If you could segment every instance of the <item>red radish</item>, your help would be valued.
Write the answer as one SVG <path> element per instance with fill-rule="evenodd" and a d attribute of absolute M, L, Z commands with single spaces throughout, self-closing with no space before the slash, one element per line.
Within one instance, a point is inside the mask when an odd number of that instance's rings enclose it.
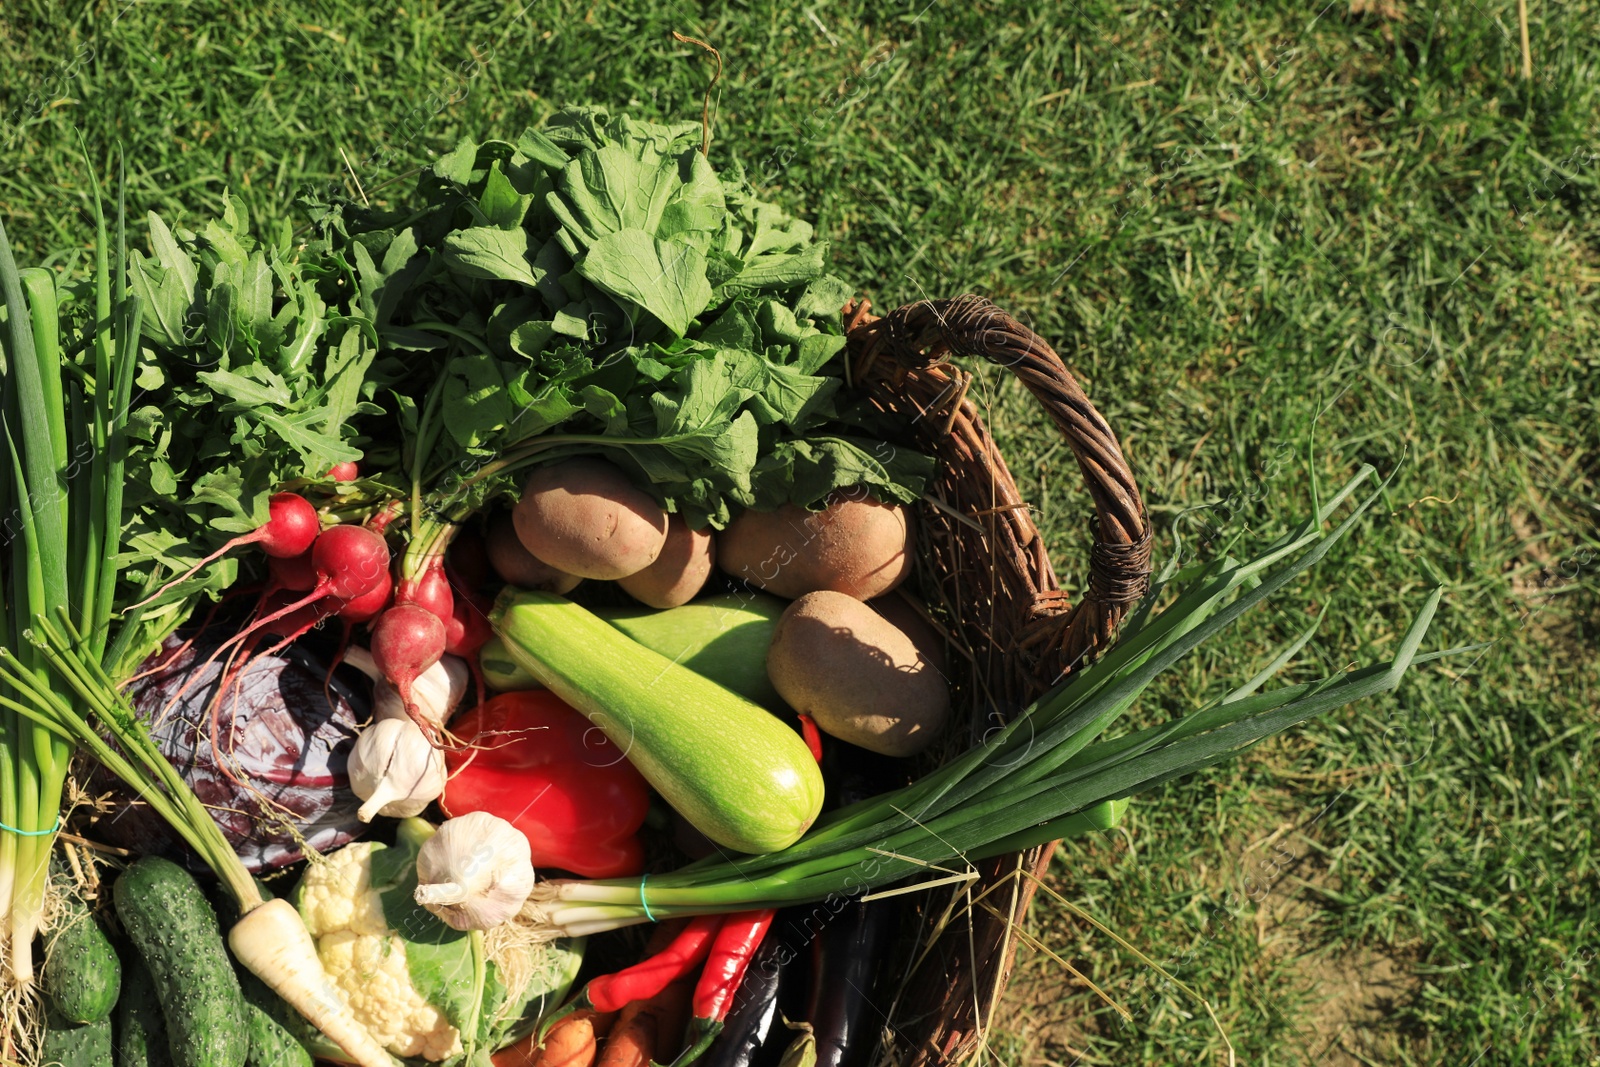
<path fill-rule="evenodd" d="M 416 604 L 401 604 L 386 611 L 373 625 L 370 648 L 375 664 L 404 701 L 409 715 L 431 740 L 437 736 L 438 730 L 422 713 L 411 697 L 411 687 L 417 676 L 437 662 L 444 653 L 446 641 L 445 624 L 433 613 Z"/>
<path fill-rule="evenodd" d="M 462 593 L 455 597 L 452 617 L 446 624 L 446 652 L 464 658 L 474 678 L 478 707 L 485 703 L 485 684 L 477 653 L 494 634 L 488 617 L 489 601 L 480 595 Z"/>
<path fill-rule="evenodd" d="M 246 544 L 259 544 L 269 557 L 287 559 L 299 556 L 307 551 L 319 537 L 320 519 L 316 510 L 305 498 L 291 492 L 280 492 L 269 498 L 269 521 L 255 530 L 231 539 L 214 552 L 197 563 L 187 571 L 167 582 L 162 588 L 135 607 L 150 603 L 172 586 L 187 579 L 207 565 L 233 549 Z"/>
<path fill-rule="evenodd" d="M 327 473 L 326 477 L 337 482 L 355 481 L 359 476 L 359 468 L 357 463 L 353 461 L 346 461 L 332 465 Z"/>
<path fill-rule="evenodd" d="M 288 559 L 278 558 L 269 558 L 267 569 L 269 578 L 267 589 L 268 594 L 283 590 L 306 592 L 314 588 L 317 582 L 317 575 L 310 550 Z"/>
<path fill-rule="evenodd" d="M 318 582 L 305 596 L 259 618 L 219 647 L 213 656 L 244 641 L 257 630 L 294 611 L 325 598 L 331 598 L 338 602 L 354 600 L 389 581 L 389 552 L 387 544 L 380 535 L 364 527 L 345 524 L 330 527 L 318 536 L 312 548 L 311 556 Z"/>
<path fill-rule="evenodd" d="M 455 601 L 451 619 L 446 623 L 446 652 L 476 662 L 476 654 L 494 634 L 488 618 L 490 606 L 486 598 L 476 595 L 457 595 Z"/>
<path fill-rule="evenodd" d="M 376 511 L 366 522 L 367 527 L 381 535 L 385 533 L 389 525 L 404 513 L 405 506 L 400 500 L 391 500 Z"/>
<path fill-rule="evenodd" d="M 426 569 L 420 577 L 402 581 L 396 593 L 395 600 L 397 605 L 414 604 L 431 612 L 446 624 L 452 618 L 454 597 L 443 567 L 443 556 L 430 559 Z"/>
<path fill-rule="evenodd" d="M 366 622 L 376 617 L 390 605 L 393 588 L 393 581 L 386 569 L 378 585 L 365 594 L 345 601 L 338 610 L 339 617 L 349 623 L 357 623 Z"/>

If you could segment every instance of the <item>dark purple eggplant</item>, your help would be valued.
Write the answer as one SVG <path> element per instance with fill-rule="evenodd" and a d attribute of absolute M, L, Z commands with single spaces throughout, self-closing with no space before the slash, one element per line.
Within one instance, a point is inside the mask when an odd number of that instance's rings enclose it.
<path fill-rule="evenodd" d="M 248 869 L 259 873 L 303 858 L 297 836 L 321 852 L 341 847 L 366 829 L 356 816 L 360 802 L 350 790 L 346 765 L 358 728 L 371 714 L 370 684 L 355 668 L 341 667 L 328 676 L 336 642 L 322 632 L 311 633 L 277 654 L 255 658 L 218 703 L 217 753 L 210 742 L 210 714 L 227 656 L 208 663 L 209 656 L 243 621 L 215 621 L 186 649 L 180 649 L 192 630 L 173 635 L 140 669 L 152 672 L 131 686 L 131 699 L 164 753 L 207 806 Z M 114 811 L 97 822 L 95 836 L 111 844 L 186 858 L 177 837 L 151 809 L 137 802 L 102 769 L 93 778 L 95 788 L 112 794 Z M 192 680 L 191 688 L 169 708 L 173 697 Z"/>
<path fill-rule="evenodd" d="M 832 900 L 812 909 L 817 932 L 810 940 L 811 980 L 803 1017 L 812 1025 L 816 1051 L 816 1067 L 856 1067 L 867 1062 L 877 1043 L 885 1015 L 874 1003 L 873 990 L 899 926 L 901 897 L 865 902 L 858 899 Z M 835 741 L 827 747 L 824 768 L 829 777 L 831 806 L 845 806 L 903 785 L 908 777 L 905 763 Z"/>
<path fill-rule="evenodd" d="M 854 1067 L 866 1063 L 877 1042 L 886 1017 L 874 1001 L 873 990 L 899 922 L 898 897 L 866 902 L 854 898 L 844 903 L 813 942 L 810 997 L 805 1017 L 812 1024 L 816 1047 L 816 1067 Z"/>
<path fill-rule="evenodd" d="M 804 919 L 810 909 L 799 907 L 780 910 L 746 971 L 720 1033 L 694 1067 L 774 1067 L 795 1033 L 783 1024 L 785 1014 L 792 1019 L 803 1006 L 809 989 L 808 963 Z"/>

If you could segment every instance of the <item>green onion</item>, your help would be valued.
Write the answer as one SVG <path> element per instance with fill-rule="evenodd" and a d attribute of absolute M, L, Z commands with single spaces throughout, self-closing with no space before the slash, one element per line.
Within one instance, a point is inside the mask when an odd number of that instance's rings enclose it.
<path fill-rule="evenodd" d="M 39 268 L 18 270 L 4 228 L 0 224 L 0 290 L 3 403 L 0 407 L 0 501 L 10 552 L 0 563 L 0 645 L 9 649 L 0 692 L 0 852 L 0 973 L 5 991 L 27 988 L 33 977 L 33 941 L 40 928 L 48 869 L 74 737 L 57 723 L 18 710 L 24 706 L 52 706 L 69 699 L 61 678 L 49 672 L 47 658 L 21 638 L 37 618 L 73 610 L 89 656 L 97 665 L 106 647 L 121 543 L 126 424 L 136 362 L 141 313 L 138 297 L 128 297 L 120 268 L 115 271 L 98 186 L 94 185 L 96 240 L 94 302 L 84 329 L 82 366 L 63 351 L 55 275 Z M 116 264 L 124 263 L 125 225 L 119 199 Z"/>
<path fill-rule="evenodd" d="M 708 859 L 650 879 L 645 890 L 637 880 L 561 881 L 542 884 L 534 894 L 535 919 L 552 934 L 585 935 L 646 920 L 647 914 L 658 918 L 779 906 L 867 892 L 920 873 L 936 877 L 953 863 L 966 864 L 1105 827 L 1102 807 L 1196 770 L 1233 758 L 1262 740 L 1334 708 L 1396 688 L 1409 667 L 1469 650 L 1418 653 L 1442 594 L 1437 588 L 1425 598 L 1394 656 L 1384 663 L 1262 693 L 1256 692 L 1303 648 L 1315 626 L 1280 650 L 1265 669 L 1221 698 L 1171 722 L 1109 738 L 1101 736 L 1158 676 L 1321 560 L 1350 531 L 1383 490 L 1381 486 L 1329 533 L 1321 526 L 1373 471 L 1365 468 L 1296 530 L 1244 562 L 1225 557 L 1179 575 L 1163 574 L 1161 587 L 1183 579 L 1188 587 L 1166 608 L 1153 616 L 1142 610 L 1129 620 L 1116 646 L 1048 692 L 990 740 L 905 788 L 832 812 L 786 851 L 759 856 Z"/>

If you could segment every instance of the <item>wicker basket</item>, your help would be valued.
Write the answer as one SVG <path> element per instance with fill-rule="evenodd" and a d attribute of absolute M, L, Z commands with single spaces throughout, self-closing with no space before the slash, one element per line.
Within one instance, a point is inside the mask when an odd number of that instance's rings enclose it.
<path fill-rule="evenodd" d="M 905 415 L 914 427 L 912 445 L 940 459 L 940 473 L 918 510 L 920 543 L 918 578 L 922 595 L 944 621 L 953 647 L 954 682 L 971 710 L 969 744 L 1018 711 L 1059 678 L 1112 641 L 1118 621 L 1148 589 L 1151 538 L 1143 503 L 1116 437 L 1048 343 L 987 300 L 971 295 L 905 305 L 880 319 L 865 300 L 845 305 L 851 380 L 882 408 Z M 908 1067 L 965 1062 L 975 1051 L 1012 970 L 1016 948 L 1010 924 L 1024 919 L 1035 885 L 1019 871 L 1043 876 L 1054 846 L 984 862 L 976 884 L 925 894 L 901 949 L 904 980 L 893 995 L 876 1062 Z M 951 353 L 980 356 L 1016 373 L 1049 415 L 1076 456 L 1098 514 L 1088 588 L 1074 607 L 1060 589 L 1030 512 L 967 392 L 972 376 L 943 360 Z M 963 902 L 986 893 L 993 908 L 964 909 Z"/>

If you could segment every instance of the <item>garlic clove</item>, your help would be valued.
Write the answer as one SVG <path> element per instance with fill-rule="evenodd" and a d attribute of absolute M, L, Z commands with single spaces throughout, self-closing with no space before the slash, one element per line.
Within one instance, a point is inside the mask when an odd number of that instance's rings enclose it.
<path fill-rule="evenodd" d="M 405 817 L 419 814 L 444 791 L 447 775 L 443 753 L 432 745 L 416 724 L 407 718 L 386 718 L 372 722 L 358 737 L 347 763 L 351 788 L 364 802 L 357 814 L 361 821 L 369 823 L 374 816 Z"/>
<path fill-rule="evenodd" d="M 466 662 L 460 657 L 445 655 L 421 674 L 412 684 L 412 697 L 425 718 L 437 726 L 443 726 L 466 693 L 470 675 Z M 388 682 L 379 677 L 374 680 L 374 719 L 409 717 L 403 700 Z"/>
<path fill-rule="evenodd" d="M 534 887 L 535 874 L 531 861 L 531 848 L 525 835 L 504 819 L 480 811 L 445 821 L 420 849 L 416 863 L 417 883 L 415 900 L 456 930 L 489 930 L 515 918 Z"/>

